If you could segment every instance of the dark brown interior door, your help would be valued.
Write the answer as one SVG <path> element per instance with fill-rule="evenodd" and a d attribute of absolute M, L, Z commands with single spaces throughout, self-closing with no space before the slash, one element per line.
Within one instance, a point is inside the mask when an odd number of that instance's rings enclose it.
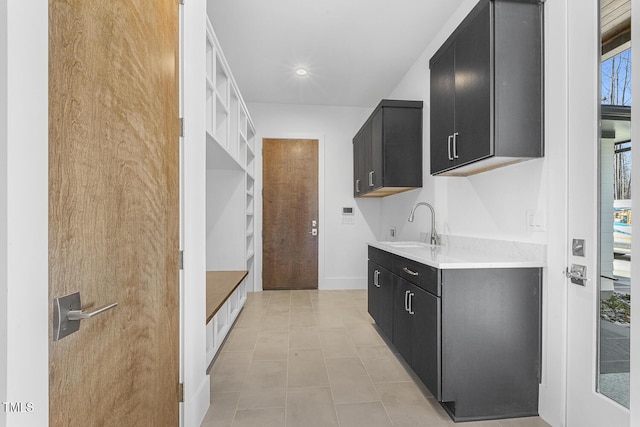
<path fill-rule="evenodd" d="M 318 141 L 305 139 L 263 139 L 263 290 L 283 289 L 318 289 Z"/>
<path fill-rule="evenodd" d="M 107 426 L 177 426 L 179 422 L 178 384 L 179 378 L 179 284 L 178 255 L 179 247 L 178 4 L 177 0 L 129 1 L 77 0 L 49 0 L 49 290 L 50 308 L 54 298 L 80 291 L 83 311 L 91 311 L 115 302 L 119 306 L 91 318 L 80 321 L 80 330 L 59 340 L 49 339 L 49 417 L 51 426 L 102 425 Z"/>

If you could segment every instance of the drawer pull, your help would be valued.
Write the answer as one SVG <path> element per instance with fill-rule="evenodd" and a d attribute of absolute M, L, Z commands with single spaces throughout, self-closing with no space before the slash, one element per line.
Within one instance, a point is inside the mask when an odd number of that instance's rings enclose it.
<path fill-rule="evenodd" d="M 417 272 L 412 271 L 406 267 L 402 267 L 404 268 L 402 269 L 404 272 L 413 276 L 417 276 L 420 274 Z"/>
<path fill-rule="evenodd" d="M 374 276 L 374 285 L 379 288 L 381 287 L 380 283 L 379 282 L 380 271 L 376 270 L 375 269 Z"/>

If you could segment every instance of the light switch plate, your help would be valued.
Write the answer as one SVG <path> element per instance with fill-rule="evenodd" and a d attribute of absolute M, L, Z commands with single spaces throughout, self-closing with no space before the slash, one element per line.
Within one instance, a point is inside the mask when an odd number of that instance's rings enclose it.
<path fill-rule="evenodd" d="M 544 232 L 546 227 L 545 226 L 545 217 L 543 212 L 532 209 L 528 209 L 530 210 L 526 210 L 526 223 L 527 231 L 540 232 Z"/>

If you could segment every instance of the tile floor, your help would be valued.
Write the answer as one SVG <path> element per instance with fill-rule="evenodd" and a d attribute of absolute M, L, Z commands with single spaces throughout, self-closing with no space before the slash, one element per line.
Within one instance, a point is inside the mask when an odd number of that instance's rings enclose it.
<path fill-rule="evenodd" d="M 441 407 L 379 334 L 367 312 L 366 290 L 349 290 L 345 291 L 268 291 L 249 294 L 246 304 L 211 370 L 211 404 L 201 427 L 348 427 L 417 426 L 438 427 L 455 425 Z M 462 423 L 463 427 L 548 427 L 547 423 L 536 417 L 516 419 Z"/>

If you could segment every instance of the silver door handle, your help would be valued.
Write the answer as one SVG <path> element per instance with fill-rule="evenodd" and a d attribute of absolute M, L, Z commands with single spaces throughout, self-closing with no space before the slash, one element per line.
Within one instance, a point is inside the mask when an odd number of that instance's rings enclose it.
<path fill-rule="evenodd" d="M 410 270 L 406 267 L 402 267 L 404 268 L 402 269 L 404 272 L 409 274 L 413 276 L 418 276 L 419 274 L 418 272 L 414 272 Z"/>
<path fill-rule="evenodd" d="M 447 143 L 448 141 L 448 159 L 451 161 L 455 160 L 454 159 L 451 153 L 452 147 L 452 143 L 453 135 L 449 135 L 448 138 Z"/>
<path fill-rule="evenodd" d="M 113 303 L 113 304 L 106 306 L 92 312 L 85 312 L 81 310 L 73 310 L 69 311 L 67 315 L 67 319 L 72 321 L 77 320 L 81 320 L 93 317 L 117 306 L 119 303 Z"/>
<path fill-rule="evenodd" d="M 373 179 L 374 171 L 370 171 L 369 174 L 369 186 L 372 187 L 374 186 Z"/>
<path fill-rule="evenodd" d="M 358 179 L 357 178 L 355 187 L 356 193 L 359 193 L 360 192 L 359 183 L 360 185 L 360 180 Z"/>
<path fill-rule="evenodd" d="M 566 268 L 564 272 L 565 276 L 570 279 L 572 283 L 577 285 L 586 286 L 586 282 L 591 280 L 587 278 L 586 266 L 582 265 L 572 264 L 570 269 Z"/>
<path fill-rule="evenodd" d="M 80 321 L 97 315 L 113 308 L 119 304 L 114 303 L 91 312 L 86 312 L 82 311 L 82 305 L 79 291 L 71 294 L 58 298 L 54 298 L 53 323 L 53 340 L 57 341 L 79 330 L 80 326 Z"/>
<path fill-rule="evenodd" d="M 458 154 L 457 153 L 457 138 L 459 134 L 460 133 L 456 132 L 453 135 L 453 158 L 455 159 L 459 158 Z"/>
<path fill-rule="evenodd" d="M 409 292 L 408 305 L 408 311 L 411 315 L 415 314 L 412 307 L 412 301 L 414 295 L 415 295 L 412 291 L 410 294 Z"/>
<path fill-rule="evenodd" d="M 381 271 L 375 270 L 374 273 L 374 285 L 379 288 L 380 288 L 379 280 L 380 272 Z"/>
<path fill-rule="evenodd" d="M 406 290 L 408 291 L 405 291 L 405 311 L 409 312 L 409 297 L 410 291 Z"/>

